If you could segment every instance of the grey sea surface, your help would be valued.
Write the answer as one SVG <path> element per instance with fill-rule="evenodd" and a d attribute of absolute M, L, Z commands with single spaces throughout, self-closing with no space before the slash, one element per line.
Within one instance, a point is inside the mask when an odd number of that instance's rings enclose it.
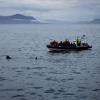
<path fill-rule="evenodd" d="M 10 24 L 6 25 L 0 25 L 0 100 L 100 100 L 100 24 L 58 24 L 60 25 L 54 24 L 47 24 L 15 25 Z M 62 53 L 50 53 L 46 47 L 46 46 L 49 42 L 50 41 L 54 39 L 57 40 L 61 40 L 68 39 L 72 41 L 76 38 L 77 35 L 81 36 L 85 34 L 88 42 L 94 47 L 90 50 L 78 51 L 70 51 Z M 12 59 L 7 60 L 6 55 L 10 55 Z"/>

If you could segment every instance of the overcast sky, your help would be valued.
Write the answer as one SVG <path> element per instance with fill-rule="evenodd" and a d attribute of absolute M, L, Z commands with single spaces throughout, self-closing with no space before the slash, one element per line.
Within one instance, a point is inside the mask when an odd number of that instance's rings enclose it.
<path fill-rule="evenodd" d="M 21 14 L 29 15 L 33 16 L 38 19 L 41 20 L 51 19 L 52 20 L 64 20 L 68 21 L 85 20 L 90 20 L 94 18 L 100 18 L 100 0 L 0 0 L 0 15 L 9 15 L 18 13 Z"/>

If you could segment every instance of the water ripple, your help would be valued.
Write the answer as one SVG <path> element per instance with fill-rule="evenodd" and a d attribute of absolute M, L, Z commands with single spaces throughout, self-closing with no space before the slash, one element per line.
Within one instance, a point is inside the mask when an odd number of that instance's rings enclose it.
<path fill-rule="evenodd" d="M 12 99 L 16 98 L 25 97 L 25 95 L 16 94 L 18 95 L 14 95 L 10 98 L 14 98 Z"/>

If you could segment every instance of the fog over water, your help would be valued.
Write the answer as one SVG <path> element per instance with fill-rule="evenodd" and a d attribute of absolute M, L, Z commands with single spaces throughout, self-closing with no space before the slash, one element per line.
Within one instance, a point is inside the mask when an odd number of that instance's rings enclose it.
<path fill-rule="evenodd" d="M 7 25 L 0 25 L 0 100 L 55 100 L 99 100 L 100 98 L 100 25 L 98 24 L 60 24 L 61 25 L 53 24 L 44 24 L 22 25 L 13 25 L 9 24 Z M 67 38 L 67 39 L 72 40 L 71 41 L 75 39 L 77 35 L 81 36 L 85 34 L 88 42 L 94 47 L 90 50 L 80 51 L 70 51 L 62 53 L 50 53 L 46 47 L 46 46 L 49 42 L 50 41 L 54 39 L 57 40 L 63 40 Z M 7 60 L 6 55 L 10 55 L 12 59 Z"/>

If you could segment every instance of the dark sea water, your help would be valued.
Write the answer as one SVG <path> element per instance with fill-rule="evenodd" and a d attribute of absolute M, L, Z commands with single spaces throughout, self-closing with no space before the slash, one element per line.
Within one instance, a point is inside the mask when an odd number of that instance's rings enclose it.
<path fill-rule="evenodd" d="M 33 25 L 0 25 L 0 100 L 100 100 L 100 26 L 99 24 L 95 25 L 91 24 L 85 25 L 86 24 L 80 25 L 81 24 L 74 25 L 70 24 L 63 24 L 59 25 L 55 24 L 35 24 Z M 67 39 L 74 40 L 77 35 L 81 36 L 85 34 L 89 43 L 93 45 L 93 47 L 91 50 L 79 51 L 70 51 L 62 53 L 50 53 L 46 47 L 50 40 L 63 40 L 67 38 Z M 12 57 L 12 59 L 8 60 L 6 59 L 6 55 L 8 55 Z"/>

